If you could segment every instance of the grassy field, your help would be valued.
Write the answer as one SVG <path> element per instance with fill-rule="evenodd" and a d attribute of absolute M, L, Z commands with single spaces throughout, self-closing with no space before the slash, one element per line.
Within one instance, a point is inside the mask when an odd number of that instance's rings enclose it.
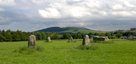
<path fill-rule="evenodd" d="M 115 40 L 115 43 L 111 44 L 95 43 L 95 44 L 93 43 L 92 45 L 97 45 L 98 47 L 98 49 L 94 50 L 84 50 L 78 49 L 76 48 L 82 44 L 82 40 L 77 40 L 79 41 L 67 43 L 67 40 L 53 40 L 53 42 L 51 43 L 45 43 L 45 41 L 37 41 L 37 46 L 43 47 L 44 49 L 44 51 L 37 52 L 31 53 L 26 53 L 14 52 L 15 50 L 26 46 L 26 48 L 28 43 L 27 41 L 15 42 L 10 42 L 0 43 L 0 64 L 136 64 L 136 41 L 119 40 Z"/>

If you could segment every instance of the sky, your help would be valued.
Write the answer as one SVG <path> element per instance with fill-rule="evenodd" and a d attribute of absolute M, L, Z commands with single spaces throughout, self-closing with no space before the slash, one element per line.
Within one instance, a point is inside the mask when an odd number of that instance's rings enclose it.
<path fill-rule="evenodd" d="M 27 32 L 30 32 L 46 28 L 53 27 L 65 27 L 70 26 L 83 27 L 94 30 L 108 31 L 112 31 L 114 30 L 136 28 L 136 0 L 0 0 L 0 30 L 7 30 L 9 29 L 13 31 L 19 30 Z"/>

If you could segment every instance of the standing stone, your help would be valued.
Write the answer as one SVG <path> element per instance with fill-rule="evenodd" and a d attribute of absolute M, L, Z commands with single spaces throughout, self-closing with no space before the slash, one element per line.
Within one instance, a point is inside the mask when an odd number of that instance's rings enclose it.
<path fill-rule="evenodd" d="M 73 37 L 71 37 L 70 36 L 69 41 L 73 41 Z"/>
<path fill-rule="evenodd" d="M 88 35 L 85 35 L 83 39 L 82 45 L 85 45 L 90 46 L 91 44 L 90 45 L 90 40 Z"/>
<path fill-rule="evenodd" d="M 51 38 L 49 36 L 47 39 L 47 42 L 51 42 Z"/>
<path fill-rule="evenodd" d="M 105 37 L 105 41 L 109 41 L 109 39 L 106 35 Z"/>
<path fill-rule="evenodd" d="M 28 43 L 28 47 L 36 47 L 36 39 L 35 35 L 30 35 L 28 39 L 29 40 Z"/>

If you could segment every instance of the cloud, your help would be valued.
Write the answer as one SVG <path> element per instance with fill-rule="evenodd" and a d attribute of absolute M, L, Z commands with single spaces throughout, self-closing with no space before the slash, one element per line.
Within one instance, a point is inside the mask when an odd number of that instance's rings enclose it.
<path fill-rule="evenodd" d="M 121 11 L 117 12 L 112 12 L 112 14 L 116 16 L 116 15 L 125 16 L 129 16 L 133 15 L 129 12 L 125 11 Z"/>
<path fill-rule="evenodd" d="M 0 8 L 0 11 L 5 11 L 5 9 Z"/>
<path fill-rule="evenodd" d="M 134 5 L 129 3 L 129 2 L 126 1 L 122 3 L 124 4 L 124 5 L 128 7 L 136 7 Z"/>
<path fill-rule="evenodd" d="M 46 10 L 38 10 L 41 16 L 47 18 L 59 18 L 60 16 L 60 14 L 58 10 L 53 8 L 46 8 Z"/>
<path fill-rule="evenodd" d="M 0 0 L 0 6 L 15 6 L 16 2 L 15 4 L 14 0 Z"/>
<path fill-rule="evenodd" d="M 59 27 L 71 26 L 86 27 L 91 29 L 104 30 L 108 31 L 109 30 L 121 29 L 135 27 L 136 22 L 133 21 L 136 21 L 135 15 L 136 17 L 136 8 L 135 10 L 136 5 L 135 0 L 94 0 L 0 0 L 0 26 L 4 26 L 2 27 L 0 27 L 0 29 L 14 29 L 12 30 L 20 29 L 26 31 L 32 31 L 36 30 L 53 26 L 61 26 Z"/>

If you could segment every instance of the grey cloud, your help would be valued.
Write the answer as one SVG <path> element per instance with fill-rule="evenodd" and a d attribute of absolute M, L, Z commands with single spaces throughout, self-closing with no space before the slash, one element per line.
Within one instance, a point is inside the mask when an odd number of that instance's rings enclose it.
<path fill-rule="evenodd" d="M 63 1 L 65 0 L 38 0 L 42 2 L 36 2 L 36 0 L 15 0 L 16 5 L 13 8 L 11 5 L 11 9 L 5 9 L 5 11 L 0 11 L 0 26 L 4 26 L 4 27 L 0 27 L 0 30 L 4 28 L 7 29 L 14 29 L 12 30 L 20 29 L 24 31 L 32 31 L 36 30 L 53 26 L 58 26 L 62 27 L 69 26 L 90 27 L 90 29 L 104 30 L 108 31 L 109 30 L 123 29 L 128 28 L 135 27 L 136 21 L 135 23 L 136 18 L 135 17 L 136 13 L 136 9 L 132 6 L 136 6 L 136 2 L 135 4 L 134 1 L 126 0 L 124 0 L 128 2 L 132 5 L 125 5 L 123 2 L 125 1 L 112 0 L 108 1 L 109 0 L 81 0 L 77 1 L 69 0 Z M 60 17 L 59 18 L 49 17 L 51 18 L 46 17 L 42 17 L 41 14 L 45 14 L 43 13 L 39 14 L 38 10 L 47 10 L 47 8 L 51 8 L 55 9 L 60 13 Z M 118 8 L 117 4 L 121 5 L 123 7 L 122 9 Z M 87 3 L 90 4 L 92 5 L 87 5 Z M 115 9 L 113 8 L 115 5 Z M 50 13 L 49 11 L 46 13 Z M 4 7 L 1 8 L 4 9 Z M 8 27 L 5 27 L 6 25 Z M 22 12 L 23 11 L 25 12 Z"/>
<path fill-rule="evenodd" d="M 17 4 L 13 1 L 15 0 L 0 0 L 0 6 L 15 6 Z"/>

